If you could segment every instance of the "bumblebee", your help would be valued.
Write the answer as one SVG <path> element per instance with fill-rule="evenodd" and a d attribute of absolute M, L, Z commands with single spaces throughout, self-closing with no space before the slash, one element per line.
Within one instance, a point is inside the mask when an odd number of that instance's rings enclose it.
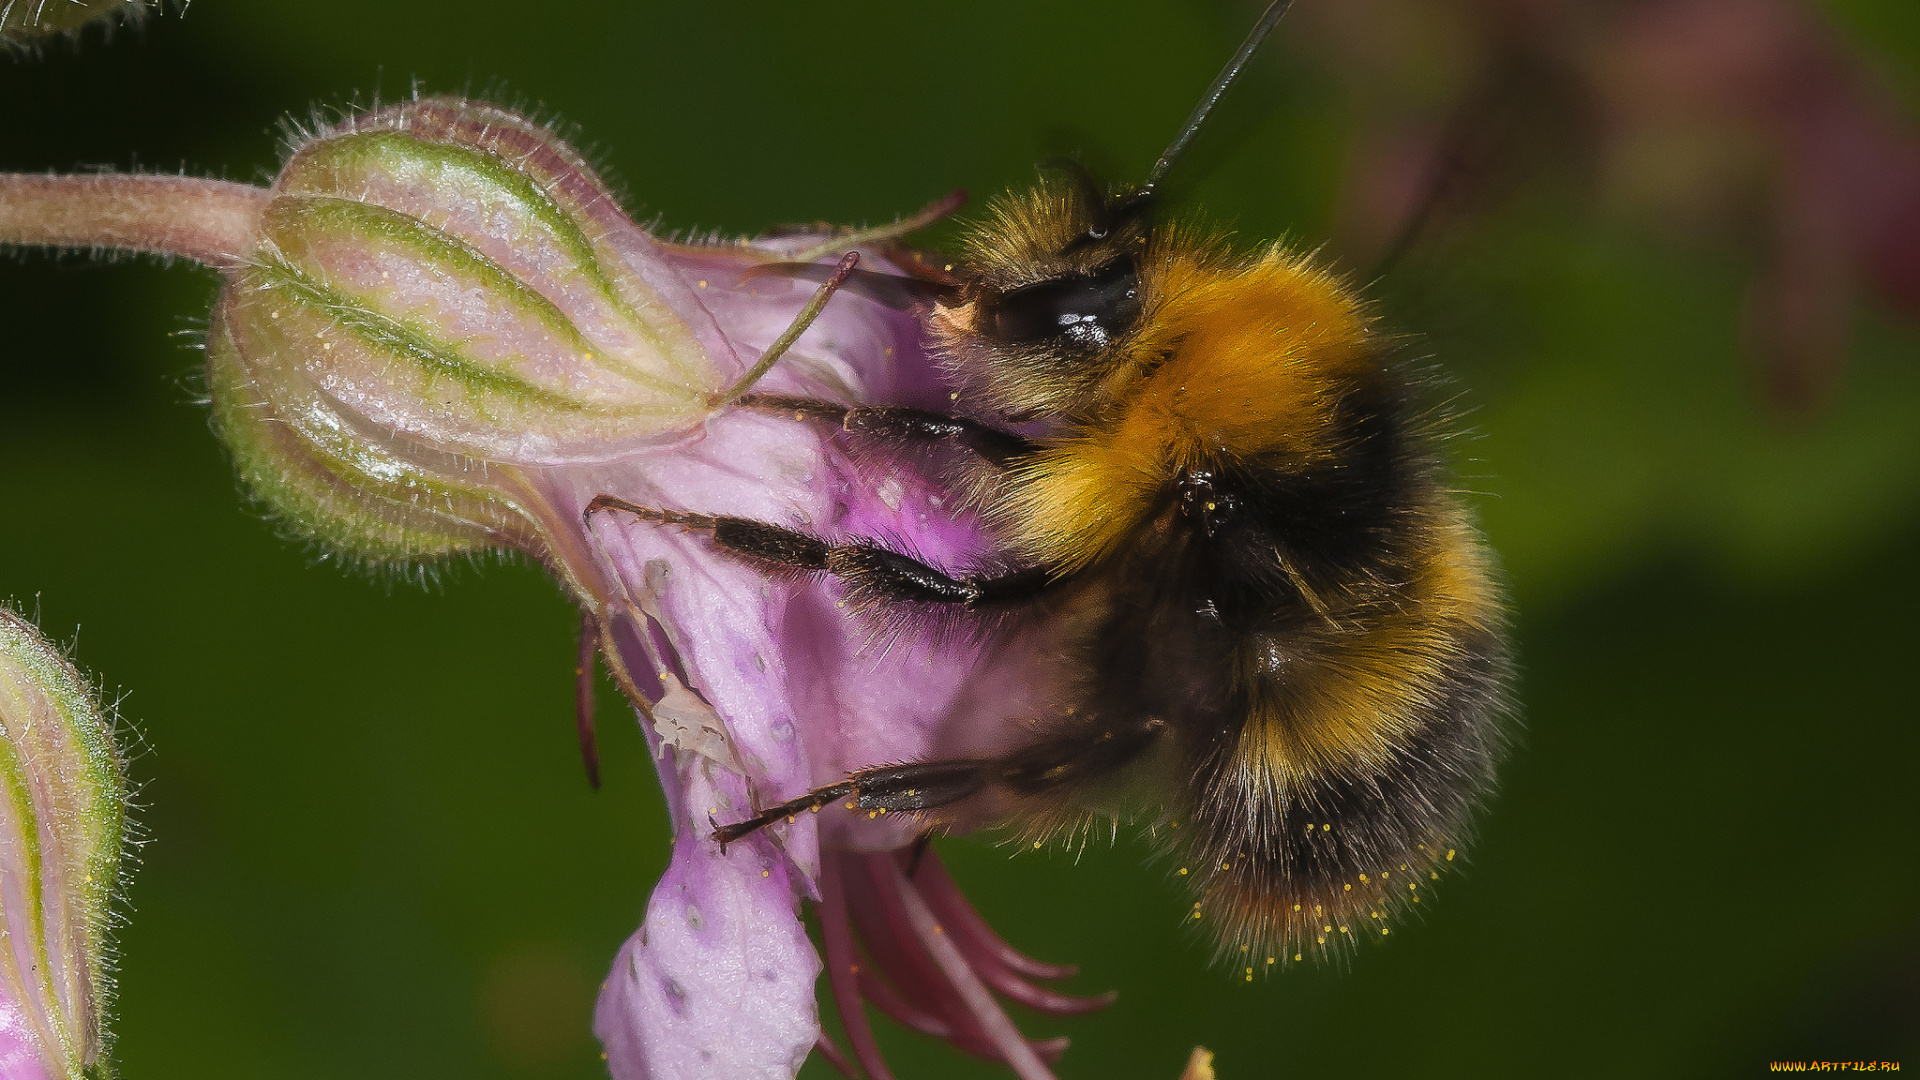
<path fill-rule="evenodd" d="M 1282 10 L 1273 4 L 1142 187 L 1111 193 L 1075 169 L 994 203 L 945 282 L 863 279 L 843 261 L 833 281 L 924 310 L 928 338 L 953 374 L 966 415 L 747 394 L 737 406 L 798 415 L 892 446 L 948 444 L 979 464 L 978 496 L 1006 569 L 950 573 L 876 540 L 832 542 L 780 524 L 655 510 L 603 495 L 587 511 L 617 510 L 707 532 L 714 544 L 780 572 L 833 575 L 860 608 L 1025 615 L 1050 627 L 1072 675 L 1049 716 L 1026 717 L 1018 743 L 995 755 L 874 766 L 715 831 L 724 844 L 796 813 L 834 805 L 1008 825 L 1035 839 L 1060 834 L 1124 804 L 1156 803 L 1195 893 L 1194 915 L 1215 929 L 1222 952 L 1298 959 L 1381 934 L 1453 858 L 1499 756 L 1508 670 L 1501 597 L 1490 553 L 1448 478 L 1437 447 L 1448 427 L 1354 291 L 1333 274 L 1279 245 L 1242 255 L 1196 227 L 1158 220 L 1156 185 Z M 973 416 L 1018 420 L 1018 432 Z"/>

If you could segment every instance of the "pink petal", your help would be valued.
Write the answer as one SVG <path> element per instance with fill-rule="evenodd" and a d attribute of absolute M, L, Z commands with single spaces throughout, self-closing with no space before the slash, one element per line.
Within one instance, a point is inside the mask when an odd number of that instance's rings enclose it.
<path fill-rule="evenodd" d="M 820 963 L 794 911 L 796 883 L 784 861 L 739 844 L 724 854 L 706 837 L 683 831 L 676 839 L 671 864 L 654 891 L 640 929 L 621 950 L 595 1009 L 594 1029 L 603 1044 L 615 1080 L 704 1080 L 708 1077 L 790 1079 L 813 1048 L 820 1029 L 812 1001 Z M 699 764 L 692 764 L 684 791 L 696 804 L 709 794 Z"/>
<path fill-rule="evenodd" d="M 17 1003 L 0 993 L 0 1080 L 49 1080 L 49 1076 L 41 1060 L 38 1050 L 38 1042 L 30 1022 Z"/>

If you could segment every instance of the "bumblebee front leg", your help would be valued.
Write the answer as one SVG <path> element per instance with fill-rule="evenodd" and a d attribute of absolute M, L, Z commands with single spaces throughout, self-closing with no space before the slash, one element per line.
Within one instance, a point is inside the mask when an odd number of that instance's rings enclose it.
<path fill-rule="evenodd" d="M 596 513 L 612 509 L 646 521 L 705 531 L 720 548 L 790 571 L 827 573 L 846 581 L 857 599 L 881 602 L 948 604 L 976 608 L 1018 602 L 1036 596 L 1061 580 L 1045 568 L 1025 569 L 999 575 L 954 577 L 919 560 L 871 542 L 832 544 L 799 531 L 746 518 L 694 514 L 641 506 L 610 495 L 596 495 L 583 512 L 589 520 Z"/>
<path fill-rule="evenodd" d="M 996 467 L 1004 467 L 1013 459 L 1032 453 L 1038 446 L 1027 438 L 972 419 L 924 410 L 900 407 L 849 407 L 819 400 L 787 396 L 749 394 L 734 402 L 738 407 L 805 420 L 822 420 L 834 423 L 849 433 L 891 442 L 912 443 L 947 442 L 967 450 Z"/>

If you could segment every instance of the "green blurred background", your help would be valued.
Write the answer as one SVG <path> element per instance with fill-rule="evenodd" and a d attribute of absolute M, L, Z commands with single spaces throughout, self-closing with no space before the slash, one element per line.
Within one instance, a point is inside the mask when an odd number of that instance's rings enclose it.
<path fill-rule="evenodd" d="M 1787 418 L 1760 399 L 1736 330 L 1750 259 L 1739 243 L 1693 242 L 1609 211 L 1563 166 L 1524 174 L 1496 205 L 1399 264 L 1376 288 L 1390 321 L 1453 373 L 1479 436 L 1460 450 L 1513 583 L 1526 726 L 1469 860 L 1416 924 L 1339 972 L 1302 971 L 1247 985 L 1208 965 L 1204 944 L 1180 929 L 1182 896 L 1137 846 L 1013 857 L 977 838 L 942 842 L 957 877 L 1010 940 L 1045 958 L 1081 962 L 1077 988 L 1122 991 L 1106 1013 L 1028 1029 L 1074 1036 L 1062 1075 L 1172 1078 L 1194 1043 L 1216 1049 L 1223 1078 L 1332 1075 L 1733 1077 L 1785 1058 L 1920 1060 L 1920 716 L 1914 687 L 1920 631 L 1920 331 L 1867 301 L 1859 310 L 1845 378 L 1813 415 Z M 123 932 L 118 1059 L 128 1077 L 591 1077 L 604 1074 L 587 1023 L 596 986 L 666 861 L 665 815 L 640 737 L 609 685 L 600 700 L 605 790 L 588 791 L 570 733 L 575 616 L 538 569 L 514 562 L 450 568 L 430 589 L 342 572 L 245 509 L 198 399 L 196 340 L 214 285 L 199 269 L 30 255 L 0 264 L 0 587 L 124 696 L 144 834 Z M 150 167 L 264 180 L 277 163 L 280 118 L 378 93 L 483 91 L 542 105 L 575 124 L 643 221 L 738 234 L 792 221 L 883 221 L 959 184 L 981 194 L 1028 181 L 1034 161 L 1066 150 L 1111 176 L 1141 175 L 1255 12 L 1253 3 L 687 4 L 198 0 L 186 18 L 0 65 L 0 170 Z M 1340 59 L 1283 28 L 1177 192 L 1248 237 L 1330 238 L 1354 107 Z M 1910 113 L 1920 95 L 1920 10 L 1909 0 L 1830 0 L 1821 10 Z M 902 1079 L 1007 1075 L 882 1024 L 882 1039 Z"/>

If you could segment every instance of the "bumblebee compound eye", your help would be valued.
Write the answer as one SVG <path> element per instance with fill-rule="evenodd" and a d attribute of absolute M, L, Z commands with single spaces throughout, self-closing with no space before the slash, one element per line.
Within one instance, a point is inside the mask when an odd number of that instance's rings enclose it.
<path fill-rule="evenodd" d="M 1141 312 L 1137 268 L 1130 255 L 1107 263 L 1088 275 L 1062 276 L 1005 292 L 986 306 L 983 333 L 1000 343 L 1017 345 L 1064 344 L 1086 351 L 1100 350 L 1138 323 Z"/>

